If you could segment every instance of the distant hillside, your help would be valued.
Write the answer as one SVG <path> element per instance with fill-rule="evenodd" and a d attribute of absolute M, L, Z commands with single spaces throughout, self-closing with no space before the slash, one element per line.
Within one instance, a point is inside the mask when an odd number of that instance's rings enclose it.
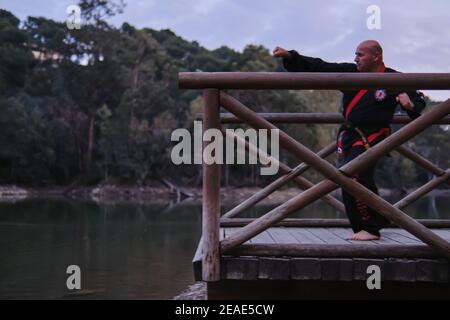
<path fill-rule="evenodd" d="M 149 184 L 162 177 L 169 176 L 191 185 L 198 184 L 200 171 L 197 165 L 178 167 L 170 162 L 170 135 L 174 128 L 192 128 L 194 116 L 201 108 L 201 91 L 178 90 L 177 77 L 180 71 L 283 71 L 280 63 L 271 56 L 268 48 L 250 44 L 241 53 L 224 46 L 212 51 L 204 48 L 198 43 L 186 41 L 170 30 L 137 29 L 125 22 L 120 28 L 114 28 L 101 21 L 94 21 L 78 30 L 69 31 L 65 24 L 40 17 L 30 17 L 21 23 L 11 12 L 0 10 L 0 175 L 0 184 L 17 184 L 43 186 L 54 185 L 65 185 L 75 182 L 83 184 L 113 183 Z M 264 112 L 337 112 L 340 94 L 336 92 L 254 91 L 230 92 L 254 110 Z M 333 140 L 335 126 L 299 125 L 285 125 L 281 127 L 303 142 L 317 150 Z M 414 145 L 444 167 L 449 167 L 448 159 L 438 150 L 430 147 L 430 142 L 438 148 L 449 148 L 448 132 L 436 127 Z M 230 184 L 257 184 L 265 180 L 255 174 L 255 166 L 229 166 L 226 175 Z M 395 158 L 386 170 L 399 173 L 398 178 L 406 183 L 427 179 L 426 173 Z M 386 186 L 398 184 L 388 173 L 379 177 Z M 291 166 L 299 162 L 288 156 L 282 156 Z"/>

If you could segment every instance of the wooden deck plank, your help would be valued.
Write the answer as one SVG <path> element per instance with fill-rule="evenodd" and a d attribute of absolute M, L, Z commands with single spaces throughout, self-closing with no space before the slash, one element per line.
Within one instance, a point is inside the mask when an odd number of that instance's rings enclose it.
<path fill-rule="evenodd" d="M 372 241 L 363 241 L 347 240 L 346 238 L 354 233 L 353 232 L 350 228 L 338 228 L 332 227 L 334 228 L 327 228 L 327 230 L 328 230 L 336 235 L 340 238 L 345 241 L 349 244 L 361 244 L 370 245 L 374 245 L 376 244 Z"/>
<path fill-rule="evenodd" d="M 450 229 L 436 229 L 432 230 L 434 233 L 448 241 L 450 241 Z"/>
<path fill-rule="evenodd" d="M 422 242 L 422 240 L 421 240 L 407 231 L 403 229 L 389 229 L 396 233 L 404 236 L 416 241 Z"/>
<path fill-rule="evenodd" d="M 325 228 L 308 228 L 307 230 L 312 233 L 317 237 L 321 239 L 325 242 L 329 244 L 351 244 L 347 241 L 342 239 L 336 235 Z"/>
<path fill-rule="evenodd" d="M 329 231 L 333 233 L 340 238 L 345 241 L 349 243 L 351 243 L 350 241 L 346 239 L 346 238 L 352 234 L 353 234 L 352 230 L 351 230 L 348 228 L 336 228 L 332 227 L 334 228 L 327 228 Z"/>
<path fill-rule="evenodd" d="M 276 243 L 275 241 L 272 237 L 267 230 L 257 235 L 253 238 L 251 240 L 253 244 L 257 243 L 270 244 Z"/>
<path fill-rule="evenodd" d="M 376 245 L 390 245 L 394 244 L 411 245 L 423 244 L 423 242 L 419 239 L 405 230 L 396 228 L 389 228 L 381 230 L 381 239 L 372 241 L 356 241 L 346 240 L 346 237 L 352 233 L 351 228 L 340 228 L 336 227 L 330 228 L 315 228 L 281 227 L 277 227 L 269 229 L 258 235 L 253 239 L 247 241 L 246 244 L 257 243 L 277 243 L 282 244 L 287 243 L 322 244 L 353 244 Z M 228 227 L 220 229 L 220 240 L 230 236 L 240 229 L 235 227 Z M 450 241 L 450 229 L 431 229 L 445 240 Z"/>
<path fill-rule="evenodd" d="M 277 243 L 299 243 L 299 241 L 293 236 L 288 232 L 287 228 L 270 228 L 268 231 L 269 233 L 275 241 Z"/>
<path fill-rule="evenodd" d="M 396 241 L 389 238 L 384 237 L 382 233 L 380 239 L 376 240 L 373 240 L 372 242 L 378 245 L 383 245 L 402 244 L 398 241 Z"/>
<path fill-rule="evenodd" d="M 413 240 L 415 240 L 419 242 L 422 242 L 422 240 L 421 240 L 407 231 L 403 229 L 398 229 L 390 228 L 385 230 L 391 231 L 393 232 L 409 238 Z M 434 233 L 446 240 L 449 241 L 450 241 L 450 229 L 431 229 Z"/>
<path fill-rule="evenodd" d="M 229 237 L 230 236 L 236 232 L 240 229 L 242 228 L 237 227 L 239 228 L 230 228 L 226 227 L 228 228 L 223 228 L 225 231 L 225 237 Z M 252 240 L 253 239 L 251 239 L 247 241 L 243 244 L 249 244 L 253 243 Z"/>
<path fill-rule="evenodd" d="M 384 230 L 381 230 L 381 236 L 393 240 L 397 241 L 402 244 L 406 245 L 409 244 L 413 244 L 417 245 L 418 244 L 422 244 L 422 242 L 420 241 L 415 240 L 400 234 L 388 229 Z"/>
<path fill-rule="evenodd" d="M 297 239 L 299 243 L 304 244 L 325 244 L 325 242 L 308 231 L 304 228 L 290 228 L 289 227 L 288 232 Z"/>

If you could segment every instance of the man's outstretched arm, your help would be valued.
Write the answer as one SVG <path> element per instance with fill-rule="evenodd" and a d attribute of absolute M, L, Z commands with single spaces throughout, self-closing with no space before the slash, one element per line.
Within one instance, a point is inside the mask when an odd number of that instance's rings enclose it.
<path fill-rule="evenodd" d="M 316 58 L 300 55 L 297 51 L 293 50 L 289 51 L 285 49 L 280 47 L 276 47 L 273 52 L 273 56 L 277 58 L 282 58 L 284 67 L 287 71 L 294 72 L 356 72 L 357 68 L 355 64 L 351 63 L 332 63 L 324 61 L 320 58 Z"/>

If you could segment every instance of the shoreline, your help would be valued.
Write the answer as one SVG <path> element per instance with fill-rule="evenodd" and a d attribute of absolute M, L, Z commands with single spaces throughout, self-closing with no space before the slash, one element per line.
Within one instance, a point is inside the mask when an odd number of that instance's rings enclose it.
<path fill-rule="evenodd" d="M 182 192 L 163 186 L 141 186 L 109 185 L 102 185 L 90 187 L 78 187 L 74 188 L 69 191 L 64 187 L 38 188 L 13 186 L 0 186 L 0 201 L 15 201 L 26 200 L 36 198 L 66 198 L 74 200 L 90 200 L 98 202 L 121 201 L 154 202 L 179 202 L 186 199 L 201 202 L 202 196 L 202 188 L 182 188 Z M 243 201 L 260 190 L 260 187 L 223 187 L 221 194 L 221 201 L 238 203 Z M 301 190 L 295 187 L 290 187 L 274 192 L 261 202 L 261 204 L 271 204 L 284 202 L 299 194 Z M 382 197 L 401 196 L 400 190 L 388 189 L 384 189 L 380 188 L 380 193 Z M 425 196 L 450 196 L 450 189 L 436 189 Z M 338 189 L 330 193 L 340 199 L 340 190 Z M 408 195 L 413 189 L 405 191 Z"/>

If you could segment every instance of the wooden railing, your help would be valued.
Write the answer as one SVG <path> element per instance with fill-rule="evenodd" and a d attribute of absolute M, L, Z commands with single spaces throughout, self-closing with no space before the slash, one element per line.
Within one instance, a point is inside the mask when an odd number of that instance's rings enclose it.
<path fill-rule="evenodd" d="M 282 176 L 230 211 L 223 215 L 223 221 L 228 221 L 292 180 L 301 186 L 304 191 L 261 217 L 246 222 L 240 230 L 219 242 L 220 216 L 220 164 L 203 164 L 203 214 L 202 249 L 202 277 L 204 281 L 220 281 L 220 255 L 239 251 L 237 247 L 258 234 L 280 222 L 294 212 L 321 198 L 328 204 L 340 211 L 344 210 L 343 204 L 328 193 L 340 187 L 367 204 L 396 225 L 403 228 L 430 246 L 439 255 L 450 258 L 450 243 L 430 230 L 423 224 L 410 217 L 401 210 L 443 183 L 449 183 L 450 169 L 441 169 L 403 144 L 433 124 L 450 124 L 450 99 L 411 121 L 404 117 L 395 117 L 394 123 L 406 123 L 406 125 L 344 166 L 338 169 L 324 159 L 335 148 L 333 143 L 316 154 L 281 130 L 279 132 L 280 145 L 303 162 L 295 168 L 291 168 L 271 157 L 270 161 L 278 161 Z M 278 129 L 273 123 L 281 122 L 310 123 L 342 123 L 344 118 L 335 114 L 298 114 L 288 117 L 277 114 L 257 114 L 238 101 L 221 90 L 226 89 L 372 89 L 377 88 L 410 90 L 421 89 L 450 89 L 450 74 L 418 74 L 330 73 L 179 73 L 179 87 L 183 89 L 204 89 L 203 130 L 212 128 L 223 130 L 221 123 L 220 105 L 235 116 L 222 116 L 223 123 L 243 122 L 256 129 Z M 372 165 L 384 155 L 395 150 L 434 174 L 433 179 L 398 202 L 392 205 L 354 180 L 350 178 Z M 405 250 L 387 246 L 380 248 L 354 245 L 350 247 L 334 248 L 328 253 L 334 255 L 349 255 L 349 250 L 354 250 L 356 254 L 370 250 L 372 255 L 390 254 L 405 255 Z M 294 254 L 305 253 L 306 249 L 314 251 L 318 248 L 299 248 L 286 245 L 283 247 L 263 248 L 264 254 Z M 301 176 L 308 168 L 314 168 L 326 178 L 315 185 Z M 248 249 L 240 252 L 247 254 L 257 254 L 262 252 L 260 247 L 252 251 Z M 261 156 L 269 156 L 256 149 Z M 253 147 L 247 143 L 248 149 Z"/>

